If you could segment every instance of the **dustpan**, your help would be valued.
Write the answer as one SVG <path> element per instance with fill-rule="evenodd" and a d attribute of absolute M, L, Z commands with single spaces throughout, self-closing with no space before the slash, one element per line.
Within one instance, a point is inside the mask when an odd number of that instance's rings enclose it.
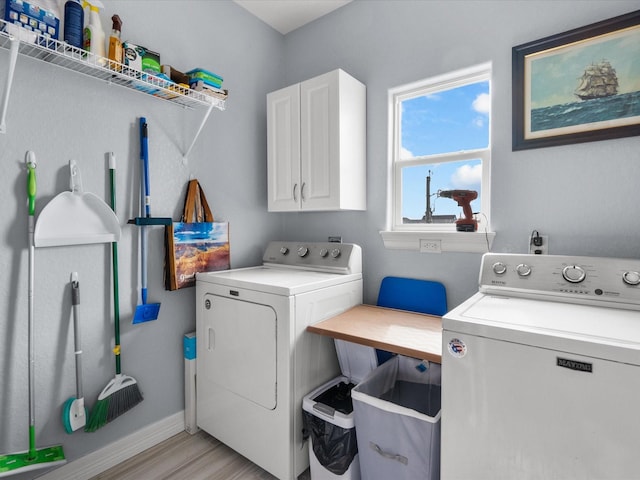
<path fill-rule="evenodd" d="M 49 202 L 41 212 L 36 223 L 34 235 L 35 247 L 43 247 L 115 242 L 120 239 L 121 231 L 117 216 L 109 206 L 99 197 L 93 193 L 83 192 L 81 175 L 75 160 L 69 160 L 71 191 L 60 193 Z"/>

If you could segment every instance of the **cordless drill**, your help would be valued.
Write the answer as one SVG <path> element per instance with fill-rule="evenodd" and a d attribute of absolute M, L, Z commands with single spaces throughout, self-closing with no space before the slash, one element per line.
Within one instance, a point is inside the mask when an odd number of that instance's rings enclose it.
<path fill-rule="evenodd" d="M 455 201 L 463 208 L 464 218 L 461 218 L 456 221 L 456 231 L 473 232 L 477 230 L 477 222 L 473 217 L 473 213 L 470 205 L 472 201 L 476 199 L 478 195 L 477 191 L 469 190 L 450 190 L 444 191 L 440 190 L 437 195 L 440 197 L 449 198 Z"/>

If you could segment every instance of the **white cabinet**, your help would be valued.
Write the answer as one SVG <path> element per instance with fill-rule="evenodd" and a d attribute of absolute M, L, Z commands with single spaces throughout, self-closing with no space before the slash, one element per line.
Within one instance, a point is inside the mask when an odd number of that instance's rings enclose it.
<path fill-rule="evenodd" d="M 268 202 L 268 211 L 311 211 L 366 210 L 366 86 L 343 71 L 339 69 L 295 85 L 267 94 Z"/>

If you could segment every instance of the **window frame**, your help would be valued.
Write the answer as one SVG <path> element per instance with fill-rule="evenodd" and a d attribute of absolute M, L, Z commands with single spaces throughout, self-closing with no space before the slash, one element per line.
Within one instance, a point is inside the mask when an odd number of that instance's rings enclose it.
<path fill-rule="evenodd" d="M 489 116 L 489 140 L 486 148 L 453 152 L 416 157 L 406 160 L 400 159 L 401 143 L 401 102 L 407 99 L 453 89 L 473 83 L 488 81 L 490 96 L 492 91 L 492 64 L 489 62 L 389 89 L 388 94 L 389 123 L 388 152 L 389 169 L 387 230 L 380 232 L 387 248 L 420 249 L 420 240 L 441 240 L 442 251 L 489 251 L 495 234 L 491 229 L 490 215 L 491 197 L 490 187 L 491 157 L 491 133 L 492 127 L 491 112 Z M 481 213 L 478 217 L 478 230 L 474 232 L 457 232 L 454 224 L 406 224 L 402 223 L 402 169 L 406 167 L 467 160 L 480 159 L 482 163 L 481 194 Z"/>

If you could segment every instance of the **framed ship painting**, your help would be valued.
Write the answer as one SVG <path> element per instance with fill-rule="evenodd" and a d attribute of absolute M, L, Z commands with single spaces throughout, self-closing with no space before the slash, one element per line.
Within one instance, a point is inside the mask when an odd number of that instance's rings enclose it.
<path fill-rule="evenodd" d="M 640 135 L 640 39 L 640 10 L 512 48 L 513 112 L 512 149 L 519 150 Z"/>

